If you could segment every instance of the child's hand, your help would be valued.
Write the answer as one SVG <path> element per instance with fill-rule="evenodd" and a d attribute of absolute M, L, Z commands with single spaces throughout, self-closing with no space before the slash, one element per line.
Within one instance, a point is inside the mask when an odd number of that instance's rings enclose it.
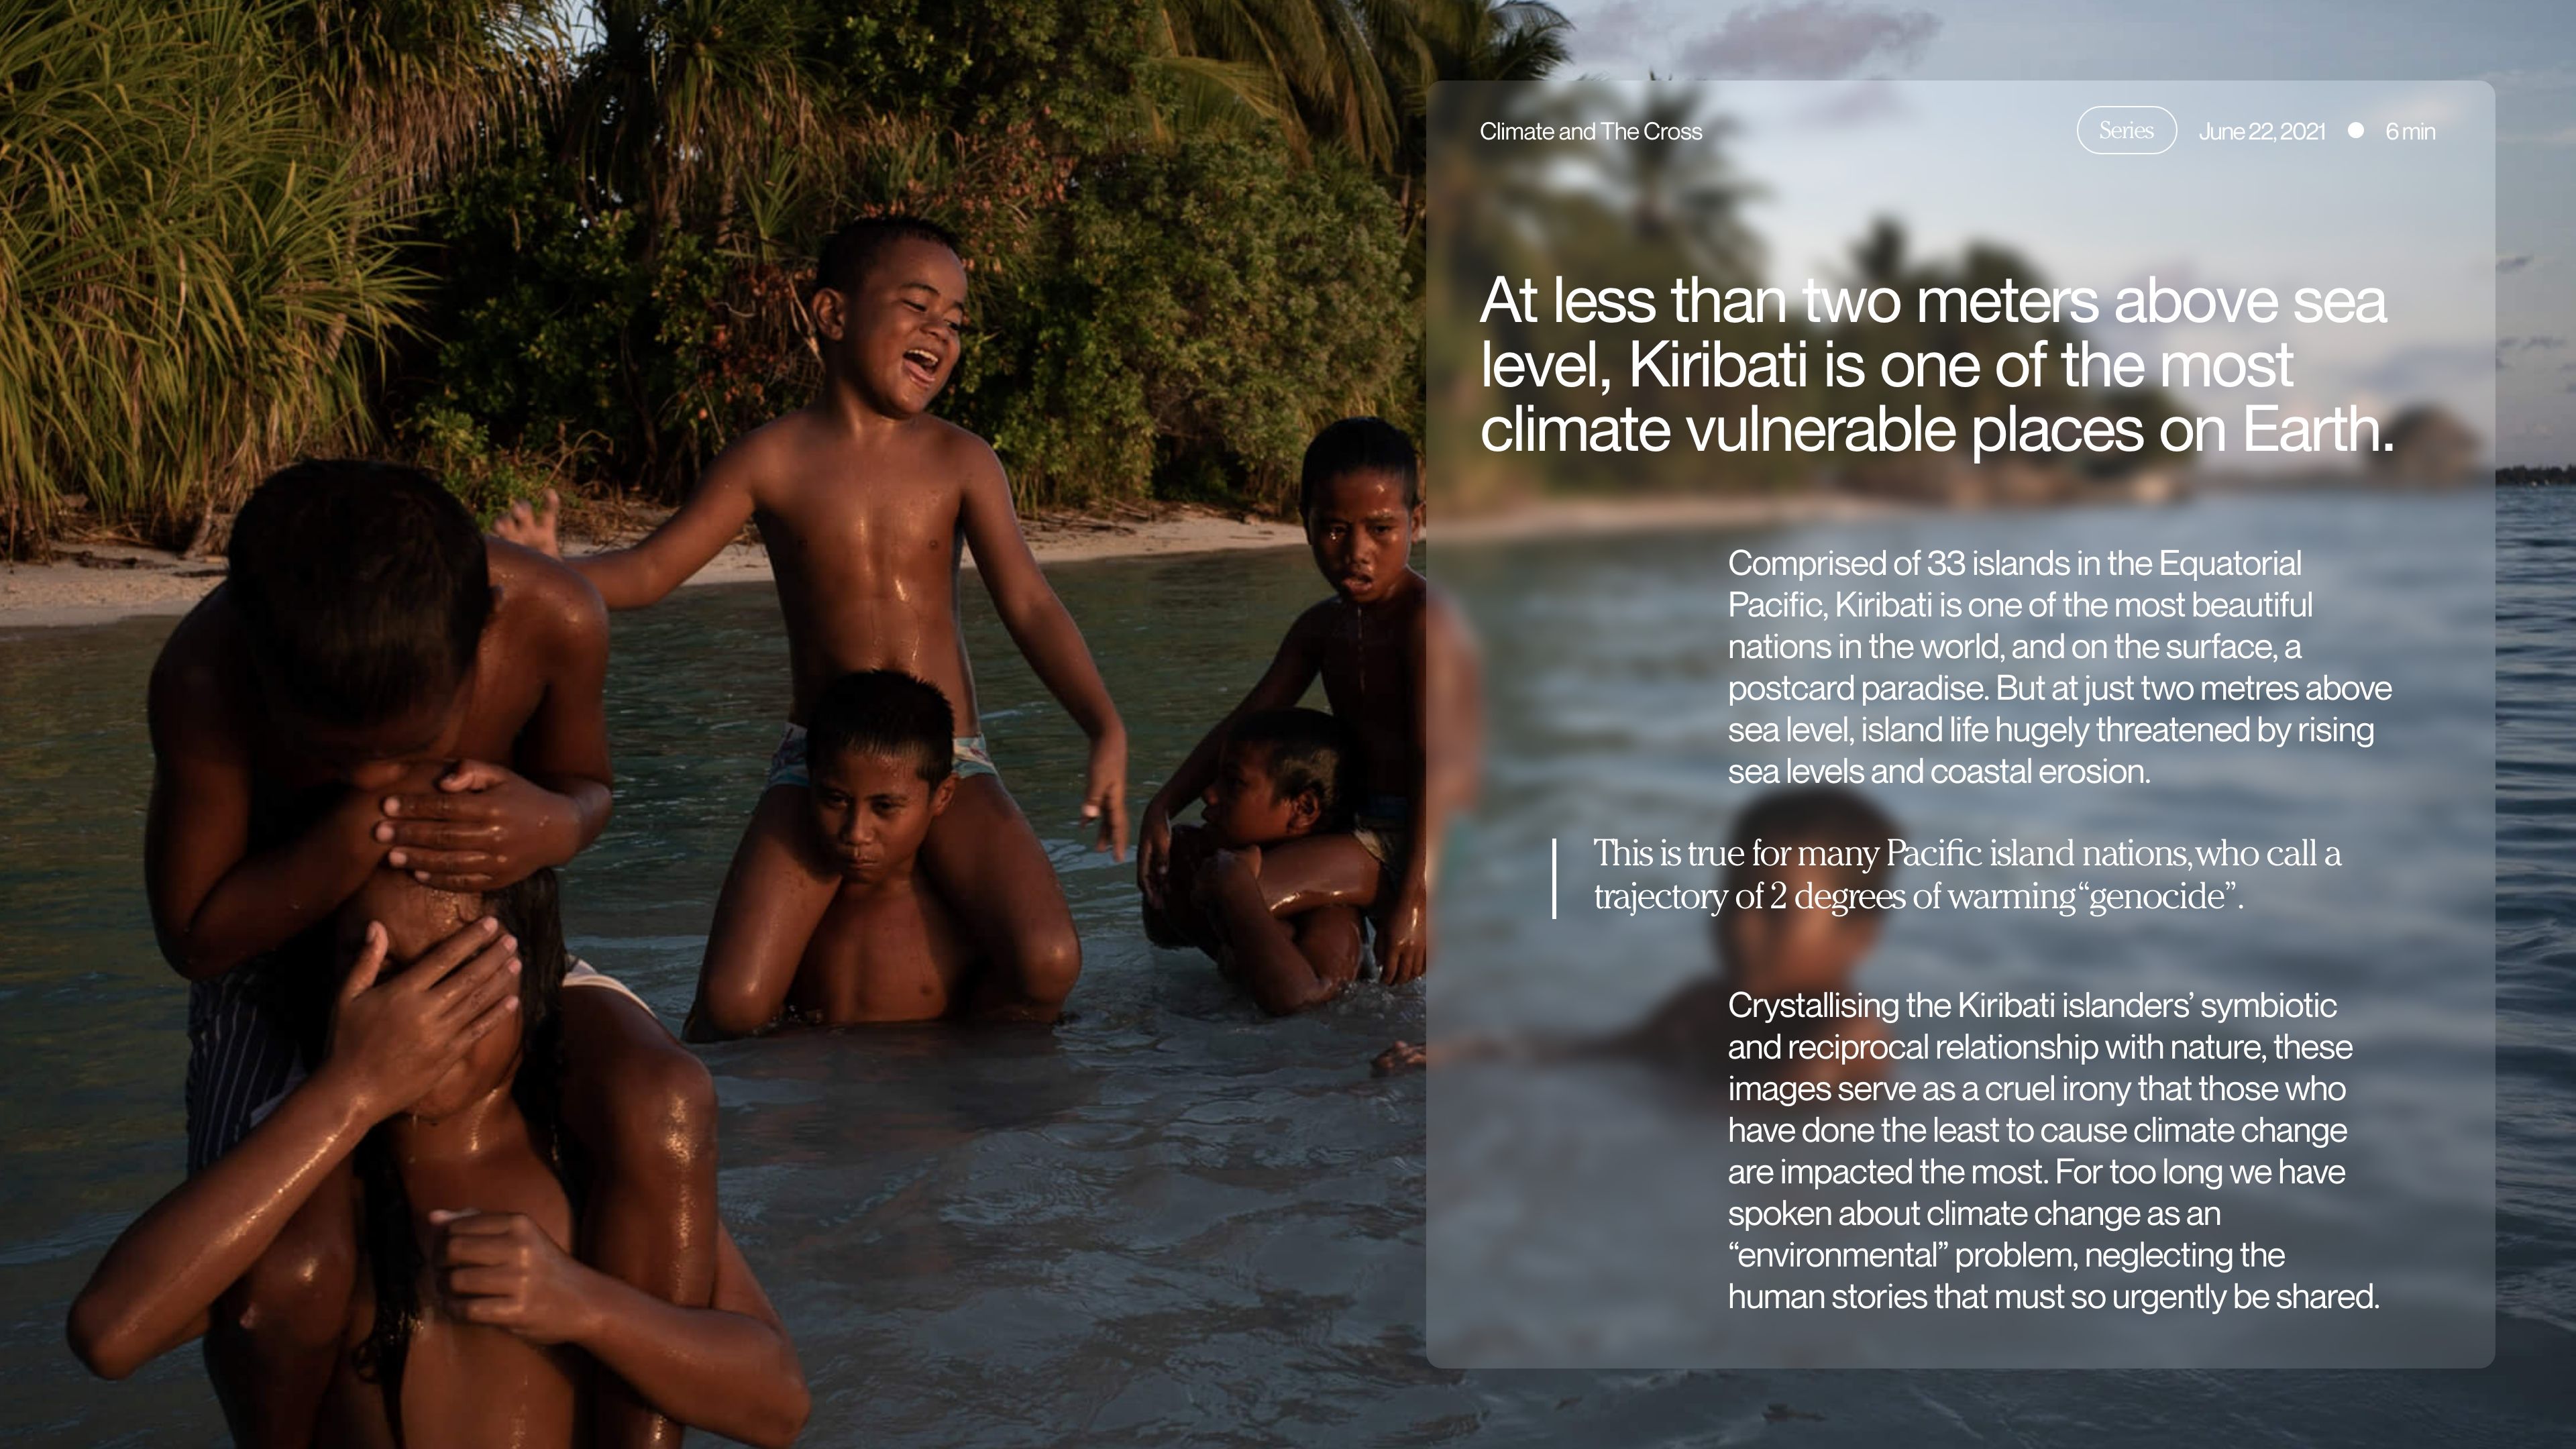
<path fill-rule="evenodd" d="M 383 926 L 370 922 L 360 956 L 343 983 L 334 1006 L 325 1058 L 315 1077 L 333 1075 L 348 1081 L 368 1121 L 379 1121 L 419 1100 L 469 1048 L 519 1009 L 517 943 L 489 916 L 461 927 L 390 981 L 378 982 L 389 942 Z"/>
<path fill-rule="evenodd" d="M 1172 830 L 1168 813 L 1157 797 L 1146 806 L 1138 836 L 1137 880 L 1141 892 L 1148 904 L 1159 910 L 1165 908 L 1165 891 L 1170 865 Z"/>
<path fill-rule="evenodd" d="M 465 760 L 439 778 L 433 792 L 391 795 L 381 801 L 385 822 L 376 827 L 376 838 L 392 846 L 385 861 L 435 890 L 481 892 L 512 885 L 543 868 L 568 862 L 580 847 L 579 813 L 571 801 L 502 766 Z"/>
<path fill-rule="evenodd" d="M 597 1320 L 587 1293 L 589 1271 L 566 1254 L 541 1227 L 522 1214 L 438 1209 L 427 1216 L 441 1231 L 434 1262 L 439 1286 L 451 1315 L 461 1321 L 503 1328 L 532 1343 L 544 1345 L 580 1341 L 595 1335 Z"/>
<path fill-rule="evenodd" d="M 1420 978 L 1427 969 L 1430 946 L 1428 890 L 1420 881 L 1409 881 L 1382 922 L 1380 952 L 1382 984 L 1393 987 Z"/>
<path fill-rule="evenodd" d="M 1263 855 L 1260 846 L 1217 847 L 1211 839 L 1202 839 L 1198 852 L 1182 851 L 1183 856 L 1197 854 L 1195 864 L 1185 859 L 1182 863 L 1195 897 L 1212 910 L 1224 891 L 1240 883 L 1258 889 L 1259 872 Z"/>
<path fill-rule="evenodd" d="M 508 511 L 494 520 L 491 532 L 506 541 L 536 550 L 553 557 L 561 557 L 559 533 L 559 500 L 556 492 L 550 488 L 543 496 L 541 507 L 533 509 L 526 501 L 515 502 Z"/>
<path fill-rule="evenodd" d="M 1114 859 L 1123 860 L 1128 841 L 1128 814 L 1125 795 L 1127 761 L 1124 735 L 1108 734 L 1093 742 L 1081 816 L 1086 820 L 1098 820 L 1101 831 L 1093 849 L 1111 849 Z"/>
<path fill-rule="evenodd" d="M 1372 1075 L 1383 1077 L 1426 1068 L 1427 1064 L 1427 1049 L 1425 1045 L 1399 1040 L 1374 1058 L 1371 1065 Z"/>

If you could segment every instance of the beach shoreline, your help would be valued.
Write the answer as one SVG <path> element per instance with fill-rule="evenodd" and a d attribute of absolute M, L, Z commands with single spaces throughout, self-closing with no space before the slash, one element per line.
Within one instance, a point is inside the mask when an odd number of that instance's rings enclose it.
<path fill-rule="evenodd" d="M 73 541 L 58 545 L 55 559 L 41 564 L 0 564 L 0 631 L 92 626 L 128 618 L 183 615 L 221 581 L 224 571 L 222 559 L 188 559 L 169 551 L 125 545 Z M 1298 546 L 1304 537 L 1296 526 L 1251 515 L 1178 505 L 1148 514 L 1143 509 L 1102 516 L 1051 513 L 1023 519 L 1023 529 L 1041 566 L 1106 559 Z M 763 547 L 747 542 L 730 545 L 684 586 L 764 582 L 772 576 Z M 630 543 L 645 531 L 637 528 L 606 538 L 575 538 L 569 546 L 573 556 Z"/>
<path fill-rule="evenodd" d="M 136 617 L 177 617 L 192 608 L 224 577 L 221 559 L 189 559 L 168 551 L 120 544 L 69 541 L 46 563 L 0 565 L 0 632 L 93 626 Z M 1548 500 L 1441 522 L 1435 513 L 1426 542 L 1484 543 L 1583 534 L 1762 526 L 1864 516 L 1899 506 L 1835 493 L 1809 493 L 1741 496 Z M 1023 530 L 1040 565 L 1303 546 L 1303 531 L 1287 522 L 1191 504 L 1097 515 L 1049 513 L 1022 518 Z M 766 551 L 754 542 L 730 545 L 686 586 L 765 582 L 771 577 Z M 607 538 L 574 540 L 573 556 L 634 541 L 644 530 L 632 529 Z"/>

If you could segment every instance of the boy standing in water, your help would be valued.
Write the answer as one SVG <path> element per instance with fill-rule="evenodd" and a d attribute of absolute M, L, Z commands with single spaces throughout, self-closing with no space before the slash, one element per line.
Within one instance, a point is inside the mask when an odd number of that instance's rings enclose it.
<path fill-rule="evenodd" d="M 374 462 L 298 463 L 263 482 L 235 519 L 226 581 L 175 628 L 152 672 L 147 710 L 155 758 L 145 842 L 146 887 L 161 951 L 192 985 L 187 1090 L 190 1171 L 204 1171 L 231 1149 L 301 1070 L 287 1021 L 306 1005 L 272 967 L 272 954 L 323 922 L 382 866 L 441 890 L 497 890 L 571 858 L 601 831 L 610 809 L 603 698 L 607 623 L 594 592 L 562 565 L 479 534 L 465 509 L 425 472 Z M 705 1304 L 715 1273 L 713 1087 L 703 1067 L 636 1004 L 586 992 L 564 1013 L 567 1050 L 587 1065 L 613 1069 L 619 1091 L 569 1090 L 564 1121 L 612 1189 L 594 1226 L 598 1265 L 666 1301 Z M 351 1265 L 330 1236 L 289 1231 L 227 1290 L 209 1331 L 208 1360 L 237 1436 L 252 1444 L 309 1439 Z M 631 1399 L 601 1405 L 609 1426 L 644 1443 L 674 1430 Z"/>
<path fill-rule="evenodd" d="M 756 519 L 770 557 L 790 646 L 793 705 L 762 799 L 734 857 L 717 918 L 761 923 L 802 943 L 831 904 L 840 883 L 802 868 L 808 776 L 805 727 L 823 687 L 849 672 L 895 668 L 936 685 L 956 712 L 955 792 L 921 850 L 930 880 L 999 971 L 1009 1015 L 1052 1022 L 1080 972 L 1080 944 L 1047 850 L 996 775 L 984 742 L 960 621 L 957 587 L 961 550 L 971 550 L 1001 619 L 1030 664 L 1092 741 L 1082 815 L 1099 822 L 1101 845 L 1125 853 L 1126 732 L 1076 626 L 1045 580 L 1020 532 L 1006 475 L 985 441 L 925 411 L 957 367 L 966 320 L 967 278 L 951 234 L 922 220 L 881 216 L 848 225 L 824 245 L 810 310 L 825 377 L 815 400 L 735 441 L 711 466 L 687 503 L 638 545 L 572 561 L 613 610 L 640 607 L 665 597 Z M 556 552 L 552 503 L 541 517 L 521 510 L 500 526 L 503 535 Z"/>
<path fill-rule="evenodd" d="M 1411 439 L 1382 419 L 1361 416 L 1330 424 L 1310 443 L 1301 468 L 1301 511 L 1314 561 L 1335 592 L 1294 621 L 1267 672 L 1238 706 L 1199 743 L 1147 805 L 1142 821 L 1138 877 L 1149 906 L 1158 909 L 1189 882 L 1171 879 L 1171 814 L 1210 787 L 1232 729 L 1250 714 L 1293 707 L 1320 676 L 1332 712 L 1356 737 L 1367 768 L 1354 829 L 1314 835 L 1263 852 L 1257 880 L 1274 915 L 1289 917 L 1328 903 L 1375 908 L 1382 980 L 1391 986 L 1419 978 L 1428 965 L 1430 896 L 1445 821 L 1471 788 L 1476 750 L 1473 663 L 1464 626 L 1408 561 L 1423 520 L 1418 468 Z M 1444 740 L 1436 763 L 1426 748 L 1434 695 L 1462 706 L 1451 711 L 1462 737 Z"/>

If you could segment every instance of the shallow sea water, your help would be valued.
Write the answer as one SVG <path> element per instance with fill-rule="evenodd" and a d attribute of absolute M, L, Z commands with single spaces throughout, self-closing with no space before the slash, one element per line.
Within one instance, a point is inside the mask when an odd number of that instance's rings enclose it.
<path fill-rule="evenodd" d="M 1371 1080 L 1367 1056 L 1423 1026 L 1420 994 L 1367 988 L 1311 1018 L 1266 1023 L 1193 956 L 1153 951 L 1136 931 L 1131 870 L 1085 851 L 1073 818 L 1083 747 L 969 587 L 970 638 L 996 758 L 1056 857 L 1087 948 L 1072 1019 L 1053 1034 L 905 1030 L 731 1044 L 706 1051 L 721 1091 L 724 1212 L 794 1331 L 816 1399 L 808 1444 L 1969 1444 L 2540 1443 L 2565 1439 L 2576 1417 L 2564 1366 L 2576 1344 L 2576 948 L 2576 870 L 2561 859 L 2576 838 L 2576 497 L 2531 492 L 2499 499 L 2499 1364 L 2475 1373 L 1453 1373 L 1423 1360 L 1424 1080 Z M 180 1173 L 184 991 L 152 952 L 136 861 L 149 759 L 138 703 L 166 619 L 0 638 L 0 1126 L 0 1436 L 36 1445 L 220 1443 L 221 1426 L 193 1352 L 174 1353 L 123 1386 L 89 1381 L 61 1346 L 61 1312 L 107 1241 Z M 609 688 L 619 813 L 600 843 L 565 874 L 568 924 L 577 950 L 634 985 L 672 1021 L 686 1007 L 709 906 L 782 717 L 785 656 L 769 591 L 704 588 L 619 622 Z M 1092 643 L 1129 722 L 1139 797 L 1261 668 L 1287 618 L 1321 592 L 1302 553 L 1284 552 L 1066 566 L 1050 573 Z M 1559 543 L 1569 572 L 1591 544 Z"/>

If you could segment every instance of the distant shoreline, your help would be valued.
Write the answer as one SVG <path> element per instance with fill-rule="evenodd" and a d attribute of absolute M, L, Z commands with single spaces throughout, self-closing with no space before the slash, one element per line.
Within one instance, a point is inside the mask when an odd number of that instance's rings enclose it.
<path fill-rule="evenodd" d="M 70 542 L 59 545 L 57 559 L 48 563 L 0 565 L 0 632 L 99 625 L 129 618 L 183 615 L 222 581 L 222 560 L 189 560 L 167 551 L 129 546 Z M 1088 516 L 1049 514 L 1023 520 L 1023 529 L 1040 564 L 1298 546 L 1303 532 L 1291 524 L 1202 508 L 1182 506 L 1147 516 Z M 694 585 L 764 582 L 771 577 L 766 551 L 754 543 L 731 545 L 687 583 Z M 574 540 L 573 556 L 631 540 L 622 538 L 604 541 Z"/>
<path fill-rule="evenodd" d="M 1443 515 L 1435 501 L 1430 516 L 1428 545 L 1502 543 L 1535 539 L 1770 526 L 1867 518 L 1907 512 L 1952 511 L 1939 502 L 1812 489 L 1783 493 L 1534 499 L 1459 516 Z M 17 631 L 98 625 L 128 618 L 182 615 L 222 580 L 221 560 L 186 559 L 167 551 L 112 544 L 64 542 L 52 563 L 0 565 L 0 638 Z M 1197 505 L 1161 505 L 1092 515 L 1051 512 L 1023 517 L 1022 528 L 1041 565 L 1303 546 L 1303 531 L 1291 523 Z M 729 546 L 688 584 L 764 583 L 771 577 L 766 551 L 752 542 Z M 2188 491 L 2231 493 L 2298 487 L 2348 488 L 2360 481 L 2347 475 L 2267 479 L 2204 475 Z M 574 556 L 634 541 L 659 517 L 649 516 L 605 539 L 574 538 Z M 2105 497 L 2100 503 L 2152 501 Z"/>
<path fill-rule="evenodd" d="M 190 609 L 222 580 L 221 560 L 188 560 L 165 551 L 121 545 L 63 543 L 54 562 L 0 566 L 0 632 L 90 626 L 136 617 L 175 617 Z M 1548 500 L 1442 523 L 1435 512 L 1428 542 L 1495 542 L 1529 538 L 1682 529 L 1735 527 L 1865 516 L 1904 506 L 1829 492 L 1737 496 Z M 1303 530 L 1287 522 L 1187 505 L 1098 516 L 1050 513 L 1024 518 L 1022 527 L 1041 565 L 1302 546 Z M 692 585 L 766 582 L 771 576 L 765 549 L 747 542 L 730 546 L 688 582 Z M 575 539 L 572 556 L 631 541 L 641 529 L 606 540 Z"/>

